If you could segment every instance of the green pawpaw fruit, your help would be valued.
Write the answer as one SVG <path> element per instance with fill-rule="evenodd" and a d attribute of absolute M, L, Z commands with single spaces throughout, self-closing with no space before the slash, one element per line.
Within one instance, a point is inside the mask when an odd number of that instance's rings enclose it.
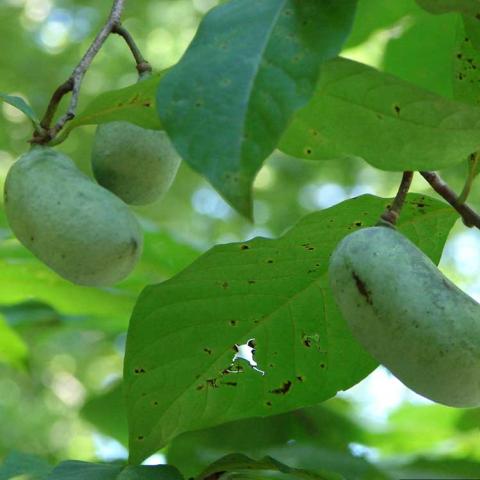
<path fill-rule="evenodd" d="M 92 154 L 92 167 L 94 175 L 99 184 L 113 192 L 128 204 L 143 205 L 153 202 L 166 193 L 172 184 L 180 164 L 180 158 L 166 135 L 163 131 L 149 130 L 124 121 L 116 121 L 99 125 L 96 131 Z"/>
<path fill-rule="evenodd" d="M 4 191 L 4 205 L 8 221 L 13 231 L 21 243 L 58 274 L 74 283 L 94 286 L 115 284 L 129 274 L 140 257 L 143 243 L 143 235 L 136 219 L 123 202 L 110 192 L 98 185 L 77 169 L 72 160 L 65 155 L 47 147 L 35 147 L 13 164 L 7 175 Z"/>
<path fill-rule="evenodd" d="M 341 241 L 330 259 L 329 276 L 331 287 L 336 301 L 354 336 L 374 358 L 384 365 L 407 386 L 418 393 L 436 402 L 455 407 L 472 407 L 480 405 L 480 304 L 457 287 L 441 273 L 431 260 L 403 235 L 391 228 L 379 226 L 360 230 L 347 236 Z"/>

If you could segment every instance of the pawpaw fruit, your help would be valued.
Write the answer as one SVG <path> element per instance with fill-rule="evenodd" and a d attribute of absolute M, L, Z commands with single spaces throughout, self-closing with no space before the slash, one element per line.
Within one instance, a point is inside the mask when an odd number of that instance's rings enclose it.
<path fill-rule="evenodd" d="M 109 191 L 101 187 L 77 169 L 73 161 L 67 156 L 48 147 L 37 146 L 17 160 L 8 172 L 4 189 L 4 205 L 7 218 L 13 232 L 23 245 L 48 266 L 64 278 L 78 284 L 95 286 L 115 284 L 129 274 L 140 257 L 143 243 L 143 234 L 136 219 L 123 202 Z"/>
<path fill-rule="evenodd" d="M 442 274 L 429 258 L 409 240 L 393 228 L 378 226 L 356 231 L 343 239 L 331 256 L 329 267 L 329 279 L 335 300 L 354 336 L 375 359 L 385 366 L 407 386 L 416 392 L 436 402 L 455 407 L 472 407 L 480 405 L 480 304 L 461 290 Z"/>
<path fill-rule="evenodd" d="M 174 179 L 180 164 L 180 158 L 166 135 L 163 131 L 149 130 L 124 121 L 117 121 L 98 125 L 96 132 L 92 152 L 92 171 L 99 184 L 116 194 L 126 203 L 134 205 L 144 205 L 157 200 L 168 191 Z"/>

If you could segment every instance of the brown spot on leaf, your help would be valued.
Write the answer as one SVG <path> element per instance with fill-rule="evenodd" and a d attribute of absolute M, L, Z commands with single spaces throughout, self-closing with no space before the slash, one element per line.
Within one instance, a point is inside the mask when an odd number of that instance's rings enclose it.
<path fill-rule="evenodd" d="M 292 381 L 288 380 L 284 382 L 282 386 L 276 389 L 271 390 L 270 393 L 275 394 L 279 394 L 284 395 L 288 393 L 292 385 Z"/>

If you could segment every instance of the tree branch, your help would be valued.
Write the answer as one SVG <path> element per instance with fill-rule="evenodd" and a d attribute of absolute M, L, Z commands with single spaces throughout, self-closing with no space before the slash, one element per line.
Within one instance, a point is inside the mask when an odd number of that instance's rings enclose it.
<path fill-rule="evenodd" d="M 459 203 L 459 198 L 447 184 L 443 181 L 439 175 L 434 172 L 424 171 L 419 172 L 437 193 L 445 199 L 461 216 L 465 225 L 468 227 L 475 227 L 480 229 L 480 215 L 465 203 Z"/>
<path fill-rule="evenodd" d="M 380 218 L 380 222 L 386 222 L 391 225 L 395 225 L 405 201 L 406 196 L 410 188 L 413 177 L 413 171 L 404 171 L 401 182 L 398 191 L 391 207 L 387 208 Z"/>
<path fill-rule="evenodd" d="M 86 72 L 93 60 L 116 25 L 120 23 L 120 19 L 123 12 L 126 0 L 114 0 L 111 11 L 106 22 L 70 76 L 53 94 L 45 114 L 40 123 L 45 132 L 35 132 L 32 142 L 41 144 L 46 143 L 52 139 L 63 127 L 67 122 L 75 117 L 76 108 L 78 103 L 78 98 L 82 81 Z M 58 121 L 53 128 L 51 123 L 60 102 L 65 95 L 70 92 L 72 93 L 69 105 L 66 112 Z"/>
<path fill-rule="evenodd" d="M 152 68 L 150 64 L 143 56 L 141 52 L 130 33 L 119 22 L 112 27 L 112 33 L 118 34 L 124 39 L 128 46 L 135 60 L 137 70 L 140 75 L 151 72 Z"/>

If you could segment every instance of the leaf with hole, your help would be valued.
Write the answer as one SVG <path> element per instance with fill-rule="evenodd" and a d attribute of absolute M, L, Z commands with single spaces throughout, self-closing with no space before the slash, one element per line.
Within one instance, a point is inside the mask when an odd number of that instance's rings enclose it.
<path fill-rule="evenodd" d="M 376 223 L 388 200 L 366 195 L 305 217 L 284 236 L 276 240 L 257 238 L 245 243 L 215 246 L 182 272 L 164 283 L 147 287 L 140 296 L 132 316 L 128 333 L 124 373 L 129 428 L 130 460 L 137 463 L 165 445 L 178 434 L 248 417 L 272 415 L 318 403 L 359 382 L 377 365 L 352 337 L 336 306 L 328 286 L 327 269 L 329 256 L 340 240 L 353 230 Z M 454 211 L 443 203 L 418 195 L 409 195 L 398 228 L 437 262 L 447 235 L 457 216 Z M 263 376 L 244 361 L 231 365 L 238 346 L 254 338 L 257 367 L 267 373 Z"/>

